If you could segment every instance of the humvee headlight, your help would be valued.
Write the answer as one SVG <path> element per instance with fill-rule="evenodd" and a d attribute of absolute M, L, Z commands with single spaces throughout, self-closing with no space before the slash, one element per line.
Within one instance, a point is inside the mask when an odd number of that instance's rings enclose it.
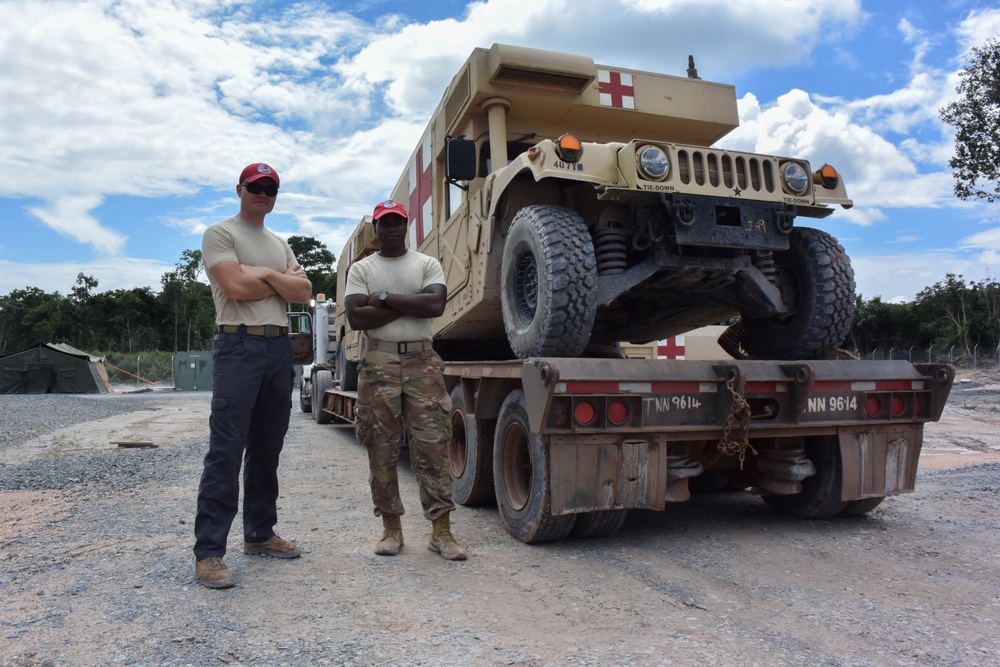
<path fill-rule="evenodd" d="M 803 167 L 797 162 L 787 162 L 781 169 L 782 179 L 786 188 L 794 194 L 801 195 L 805 193 L 810 183 L 810 179 L 809 175 Z"/>
<path fill-rule="evenodd" d="M 637 162 L 639 169 L 643 176 L 649 180 L 659 181 L 665 178 L 669 172 L 669 160 L 665 152 L 658 146 L 647 145 L 639 149 L 637 156 Z"/>

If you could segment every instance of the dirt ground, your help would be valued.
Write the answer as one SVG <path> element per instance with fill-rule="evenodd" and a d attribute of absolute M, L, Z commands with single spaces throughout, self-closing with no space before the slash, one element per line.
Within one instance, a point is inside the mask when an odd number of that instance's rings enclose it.
<path fill-rule="evenodd" d="M 318 424 L 295 408 L 282 462 L 278 531 L 305 547 L 302 559 L 279 561 L 245 556 L 235 541 L 226 559 L 238 579 L 235 589 L 205 590 L 194 581 L 191 533 L 198 477 L 207 439 L 208 393 L 172 394 L 160 410 L 137 412 L 52 433 L 3 453 L 4 466 L 70 457 L 96 456 L 110 467 L 119 461 L 150 465 L 158 472 L 131 486 L 80 479 L 62 489 L 0 492 L 0 665 L 530 665 L 1000 665 L 1000 642 L 993 628 L 1000 617 L 1000 379 L 981 373 L 957 382 L 943 420 L 927 427 L 916 492 L 888 499 L 867 517 L 806 522 L 774 514 L 750 493 L 704 495 L 658 512 L 632 512 L 619 534 L 607 539 L 525 546 L 507 535 L 494 507 L 460 508 L 453 516 L 454 533 L 472 554 L 466 563 L 448 563 L 425 549 L 429 525 L 420 515 L 416 485 L 404 462 L 401 477 L 406 545 L 393 559 L 371 553 L 381 525 L 371 512 L 365 456 L 349 427 Z M 157 449 L 122 450 L 111 441 L 152 441 Z"/>

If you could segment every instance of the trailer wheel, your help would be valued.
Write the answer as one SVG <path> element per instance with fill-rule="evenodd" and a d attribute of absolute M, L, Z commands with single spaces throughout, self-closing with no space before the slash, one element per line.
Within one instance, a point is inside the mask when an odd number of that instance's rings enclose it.
<path fill-rule="evenodd" d="M 873 510 L 881 504 L 885 497 L 876 497 L 847 501 L 846 506 L 837 515 L 841 517 L 852 517 L 864 515 Z"/>
<path fill-rule="evenodd" d="M 782 319 L 758 319 L 743 317 L 742 323 L 745 347 L 752 357 L 760 359 L 822 359 L 830 356 L 849 335 L 855 308 L 855 279 L 849 258 L 841 244 L 828 233 L 813 228 L 794 228 L 790 236 L 789 250 L 773 253 L 780 288 L 792 313 Z"/>
<path fill-rule="evenodd" d="M 300 411 L 306 414 L 311 413 L 311 400 L 304 392 L 305 379 L 303 378 L 300 384 L 299 391 Z"/>
<path fill-rule="evenodd" d="M 337 380 L 342 390 L 347 391 L 356 391 L 358 387 L 359 367 L 358 362 L 351 361 L 347 360 L 345 347 L 342 342 L 338 345 L 337 354 L 337 361 L 336 366 Z M 343 334 L 340 339 L 343 341 Z"/>
<path fill-rule="evenodd" d="M 504 244 L 501 275 L 501 302 L 504 327 L 512 349 L 518 358 L 537 356 L 571 357 L 580 355 L 586 346 L 593 328 L 597 307 L 596 261 L 592 239 L 581 216 L 574 211 L 563 207 L 537 205 L 523 208 L 516 214 Z"/>
<path fill-rule="evenodd" d="M 791 495 L 762 495 L 765 504 L 770 508 L 781 513 L 805 519 L 816 519 L 829 518 L 839 514 L 848 506 L 847 501 L 841 500 L 842 476 L 840 450 L 836 435 L 806 438 L 805 453 L 816 469 L 816 474 L 802 481 L 802 492 Z"/>
<path fill-rule="evenodd" d="M 577 539 L 600 538 L 609 537 L 617 532 L 623 524 L 627 516 L 627 510 L 605 510 L 601 511 L 578 513 L 573 527 L 568 537 Z"/>
<path fill-rule="evenodd" d="M 576 519 L 575 515 L 552 516 L 551 511 L 551 483 L 548 450 L 544 447 L 538 434 L 532 433 L 529 428 L 524 394 L 520 389 L 508 394 L 501 407 L 495 435 L 493 468 L 498 509 L 509 533 L 526 544 L 564 539 L 570 532 Z"/>
<path fill-rule="evenodd" d="M 451 391 L 452 410 L 451 414 L 452 436 L 449 442 L 449 464 L 452 481 L 452 495 L 455 502 L 462 505 L 476 505 L 488 502 L 496 496 L 493 481 L 493 439 L 496 420 L 478 420 L 466 410 L 461 383 Z"/>
<path fill-rule="evenodd" d="M 331 414 L 323 410 L 323 397 L 325 393 L 333 384 L 333 374 L 328 370 L 321 370 L 314 373 L 312 386 L 313 392 L 313 396 L 317 400 L 313 414 L 316 424 L 326 424 L 331 422 L 333 418 Z"/>

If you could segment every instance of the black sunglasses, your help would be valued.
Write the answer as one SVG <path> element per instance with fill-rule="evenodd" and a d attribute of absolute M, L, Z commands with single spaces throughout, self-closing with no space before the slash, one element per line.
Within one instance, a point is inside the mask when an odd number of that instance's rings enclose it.
<path fill-rule="evenodd" d="M 279 189 L 277 185 L 265 185 L 254 182 L 244 182 L 240 184 L 248 190 L 251 194 L 256 195 L 263 193 L 269 197 L 275 197 L 278 193 Z"/>

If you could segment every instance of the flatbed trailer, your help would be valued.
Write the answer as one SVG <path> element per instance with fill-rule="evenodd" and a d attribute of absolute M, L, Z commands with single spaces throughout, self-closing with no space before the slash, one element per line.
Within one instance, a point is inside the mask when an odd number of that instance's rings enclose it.
<path fill-rule="evenodd" d="M 939 419 L 955 376 L 952 366 L 891 361 L 717 361 L 568 358 L 530 358 L 525 360 L 445 363 L 445 376 L 452 403 L 450 461 L 455 501 L 468 506 L 495 501 L 508 532 L 528 543 L 575 537 L 610 536 L 620 527 L 628 509 L 663 510 L 667 504 L 689 500 L 692 491 L 752 489 L 774 510 L 805 518 L 859 515 L 874 509 L 885 497 L 914 490 L 925 422 Z M 357 393 L 315 383 L 320 400 L 313 406 L 324 418 L 352 422 Z"/>

